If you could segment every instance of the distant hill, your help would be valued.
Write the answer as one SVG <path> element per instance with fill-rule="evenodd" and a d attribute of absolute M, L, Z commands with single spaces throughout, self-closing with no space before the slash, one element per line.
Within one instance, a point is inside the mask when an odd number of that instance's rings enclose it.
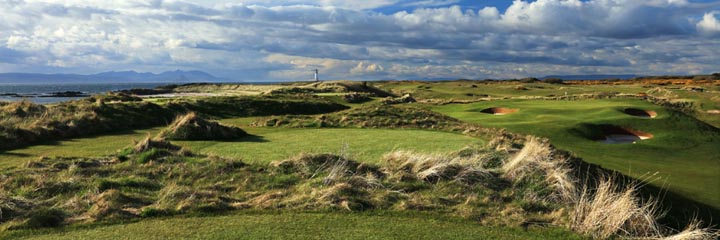
<path fill-rule="evenodd" d="M 200 82 L 222 82 L 228 80 L 216 77 L 205 72 L 199 71 L 185 71 L 177 70 L 164 72 L 157 74 L 147 72 L 143 73 L 132 71 L 112 71 L 89 75 L 71 74 L 48 74 L 26 73 L 0 73 L 0 83 L 9 83 L 13 84 L 26 83 L 101 83 L 105 82 L 110 83 L 116 83 L 120 82 L 124 83 L 133 82 L 175 82 L 179 83 Z"/>
<path fill-rule="evenodd" d="M 636 77 L 640 77 L 637 75 L 626 74 L 624 75 L 554 75 L 546 76 L 539 79 L 558 78 L 565 80 L 591 80 L 612 79 L 631 79 Z"/>

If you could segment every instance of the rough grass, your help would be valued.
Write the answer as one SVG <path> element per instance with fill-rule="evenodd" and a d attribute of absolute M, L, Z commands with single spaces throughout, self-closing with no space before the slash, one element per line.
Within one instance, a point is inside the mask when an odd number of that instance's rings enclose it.
<path fill-rule="evenodd" d="M 196 113 L 193 112 L 177 117 L 166 129 L 159 133 L 159 136 L 171 140 L 227 140 L 238 139 L 247 135 L 245 131 L 237 127 L 223 125 L 216 122 L 211 122 L 199 117 Z"/>
<path fill-rule="evenodd" d="M 466 161 L 455 161 L 460 169 L 454 174 L 449 171 L 440 171 L 442 162 L 426 162 L 427 168 L 440 173 L 435 178 L 427 174 L 428 170 L 416 170 L 417 178 L 389 178 L 405 170 L 360 163 L 340 155 L 302 155 L 264 167 L 260 165 L 249 165 L 237 160 L 191 154 L 164 140 L 147 138 L 113 157 L 97 159 L 50 158 L 32 162 L 21 168 L 5 172 L 0 189 L 15 198 L 33 198 L 33 209 L 57 206 L 67 214 L 66 224 L 195 212 L 213 212 L 247 208 L 264 209 L 329 210 L 367 211 L 376 209 L 438 211 L 470 217 L 485 214 L 487 223 L 518 226 L 531 217 L 556 218 L 544 210 L 513 210 L 513 221 L 500 221 L 496 209 L 503 209 L 507 200 L 528 201 L 510 192 L 506 193 L 505 199 L 479 201 L 477 194 L 496 194 L 512 185 L 502 185 L 498 190 L 478 183 L 492 175 Z M 34 212 L 16 207 L 18 213 L 4 226 L 12 229 L 37 226 L 28 224 Z M 466 156 L 470 160 L 476 157 Z"/>
<path fill-rule="evenodd" d="M 321 82 L 315 82 L 307 84 L 298 83 L 291 86 L 278 88 L 265 92 L 268 94 L 289 94 L 324 93 L 353 93 L 351 92 L 368 94 L 377 97 L 385 97 L 394 96 L 393 94 L 380 89 L 373 86 L 373 84 L 368 82 L 342 81 L 325 81 Z"/>
<path fill-rule="evenodd" d="M 575 193 L 558 184 L 560 178 L 572 185 L 575 174 L 563 168 L 565 159 L 560 156 L 543 140 L 528 136 L 520 149 L 508 148 L 505 140 L 493 140 L 489 146 L 473 146 L 448 154 L 420 154 L 398 151 L 385 155 L 384 164 L 376 165 L 357 162 L 343 151 L 339 154 L 302 155 L 267 165 L 247 164 L 238 160 L 192 154 L 167 141 L 147 138 L 111 157 L 94 159 L 51 158 L 30 162 L 20 169 L 5 171 L 0 183 L 0 191 L 10 194 L 5 199 L 33 199 L 29 208 L 14 207 L 12 218 L 1 226 L 6 229 L 49 227 L 57 225 L 145 218 L 191 213 L 216 213 L 237 209 L 315 211 L 357 211 L 426 212 L 477 220 L 486 225 L 528 227 L 536 224 L 566 226 L 582 234 L 595 237 L 661 237 L 673 231 L 657 225 L 653 203 L 640 201 L 635 195 L 634 188 L 623 190 L 613 181 L 601 181 L 594 190 L 584 189 L 577 197 L 555 198 Z M 716 232 L 691 226 L 683 235 L 714 236 Z M 51 212 L 40 212 L 29 209 L 49 209 L 55 207 Z M 4 200 L 2 205 L 9 206 L 8 202 L 21 200 Z M 562 168 L 557 173 L 547 168 Z"/>
<path fill-rule="evenodd" d="M 349 108 L 343 105 L 312 96 L 280 96 L 258 97 L 214 97 L 203 99 L 185 99 L 173 100 L 159 104 L 142 101 L 121 102 L 114 97 L 108 96 L 96 96 L 81 100 L 65 102 L 48 107 L 23 101 L 5 105 L 0 108 L 0 149 L 6 150 L 44 141 L 55 140 L 126 130 L 144 128 L 166 124 L 177 114 L 193 111 L 213 117 L 265 116 L 279 114 L 316 114 L 333 112 Z"/>
<path fill-rule="evenodd" d="M 387 155 L 386 164 L 381 166 L 358 162 L 348 157 L 344 150 L 341 155 L 324 154 L 316 155 L 302 155 L 268 165 L 249 165 L 237 160 L 191 154 L 177 146 L 161 139 L 147 138 L 113 156 L 97 159 L 49 158 L 31 162 L 15 170 L 6 171 L 0 189 L 14 197 L 33 198 L 33 208 L 57 206 L 68 215 L 63 224 L 128 219 L 197 212 L 215 212 L 236 209 L 290 209 L 306 211 L 366 211 L 377 210 L 400 211 L 434 211 L 472 219 L 481 219 L 485 224 L 520 226 L 528 221 L 559 222 L 564 217 L 556 213 L 560 206 L 526 198 L 524 192 L 512 190 L 519 185 L 503 183 L 499 175 L 483 167 L 481 163 L 497 160 L 494 145 L 488 148 L 476 146 L 449 154 L 447 159 L 435 154 L 433 158 L 406 152 L 398 152 Z M 26 223 L 30 213 L 15 214 L 5 227 L 10 229 L 33 227 Z"/>
<path fill-rule="evenodd" d="M 589 94 L 593 94 L 605 92 L 616 92 L 628 94 L 632 94 L 644 92 L 648 90 L 643 84 L 609 85 L 563 85 L 543 83 L 523 83 L 507 81 L 486 82 L 474 81 L 439 81 L 435 82 L 419 81 L 383 81 L 375 83 L 377 87 L 394 93 L 398 95 L 409 93 L 419 100 L 435 99 L 450 100 L 475 100 L 487 98 L 496 98 L 534 96 L 546 97 L 557 96 L 562 96 L 566 92 L 570 95 Z M 523 88 L 527 90 L 519 90 L 518 87 Z"/>
<path fill-rule="evenodd" d="M 661 237 L 661 230 L 656 221 L 656 218 L 660 217 L 655 203 L 651 201 L 647 202 L 643 202 L 636 197 L 636 186 L 631 185 L 624 187 L 617 186 L 615 179 L 603 178 L 593 191 L 585 189 L 581 192 L 580 197 L 575 204 L 571 222 L 571 228 L 580 233 L 593 236 L 593 238 L 605 239 L 617 234 L 636 237 Z"/>
<path fill-rule="evenodd" d="M 459 120 L 434 112 L 413 106 L 393 106 L 377 104 L 370 104 L 335 113 L 316 116 L 286 116 L 272 117 L 255 122 L 255 125 L 262 126 L 316 127 L 344 127 L 367 128 L 410 128 L 433 129 L 443 129 L 445 130 L 458 129 L 463 125 Z"/>

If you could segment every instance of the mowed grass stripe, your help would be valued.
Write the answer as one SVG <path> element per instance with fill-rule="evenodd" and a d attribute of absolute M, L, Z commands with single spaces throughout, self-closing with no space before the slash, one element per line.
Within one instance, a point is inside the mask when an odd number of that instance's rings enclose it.
<path fill-rule="evenodd" d="M 80 227 L 76 229 L 44 230 L 46 232 L 15 232 L 13 238 L 23 238 L 22 235 L 31 234 L 36 235 L 24 239 L 582 239 L 575 234 L 555 227 L 523 229 L 519 228 L 482 226 L 471 221 L 424 214 L 399 214 L 385 213 L 381 215 L 358 213 L 347 214 L 339 213 L 289 213 L 275 214 L 239 214 L 223 216 L 193 217 L 185 217 L 147 220 L 140 222 L 88 228 Z"/>

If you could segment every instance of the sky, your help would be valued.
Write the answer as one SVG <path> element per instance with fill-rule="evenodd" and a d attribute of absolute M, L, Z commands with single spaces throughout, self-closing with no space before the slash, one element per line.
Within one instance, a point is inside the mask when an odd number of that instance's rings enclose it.
<path fill-rule="evenodd" d="M 137 0 L 95 1 L 67 0 L 0 0 L 0 72 L 59 73 L 89 74 L 107 71 L 159 72 L 179 69 L 204 71 L 220 77 L 240 81 L 285 81 L 310 79 L 314 70 L 319 68 L 321 79 L 377 80 L 382 79 L 495 79 L 565 75 L 616 74 L 656 75 L 681 74 L 706 74 L 720 71 L 720 0 L 547 0 L 525 1 L 475 0 L 284 0 Z"/>

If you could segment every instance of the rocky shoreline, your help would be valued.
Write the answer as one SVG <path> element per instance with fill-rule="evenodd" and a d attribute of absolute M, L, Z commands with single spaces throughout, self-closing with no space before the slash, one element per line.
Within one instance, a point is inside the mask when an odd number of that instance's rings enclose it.
<path fill-rule="evenodd" d="M 0 97 L 26 98 L 32 98 L 39 97 L 43 98 L 48 97 L 88 97 L 91 95 L 85 92 L 75 91 L 64 91 L 62 92 L 40 93 L 28 93 L 30 94 L 22 93 L 0 93 Z"/>

